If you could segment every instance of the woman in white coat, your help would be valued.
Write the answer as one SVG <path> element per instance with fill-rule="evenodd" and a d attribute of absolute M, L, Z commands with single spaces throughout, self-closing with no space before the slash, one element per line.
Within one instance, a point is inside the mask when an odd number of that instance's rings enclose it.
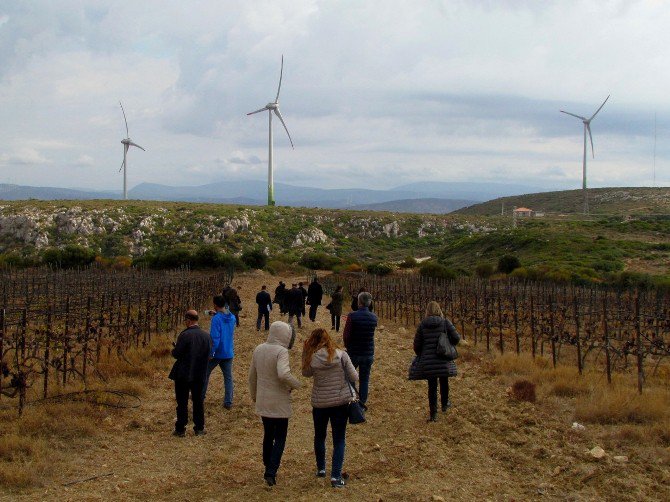
<path fill-rule="evenodd" d="M 264 479 L 269 486 L 276 485 L 276 474 L 280 464 L 286 440 L 288 425 L 288 420 L 292 413 L 290 392 L 302 386 L 301 382 L 291 374 L 288 350 L 292 347 L 295 335 L 288 324 L 277 320 L 270 327 L 269 334 L 266 342 L 257 346 L 254 351 L 249 374 L 249 386 L 251 399 L 255 402 L 256 413 L 261 416 L 264 428 L 263 451 L 263 460 L 265 467 Z"/>

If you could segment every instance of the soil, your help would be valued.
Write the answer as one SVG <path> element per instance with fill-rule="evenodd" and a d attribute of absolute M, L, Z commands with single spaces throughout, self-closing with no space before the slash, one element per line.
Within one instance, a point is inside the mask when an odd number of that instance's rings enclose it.
<path fill-rule="evenodd" d="M 234 281 L 244 301 L 240 328 L 236 331 L 235 396 L 232 410 L 222 408 L 222 372 L 213 372 L 206 403 L 206 436 L 195 437 L 189 428 L 186 438 L 172 437 L 175 404 L 173 386 L 167 375 L 171 362 L 166 360 L 165 370 L 147 381 L 141 408 L 114 413 L 99 424 L 99 434 L 79 442 L 76 451 L 65 446 L 55 456 L 59 465 L 42 485 L 16 493 L 0 492 L 0 500 L 246 500 L 603 500 L 670 500 L 670 450 L 660 447 L 638 447 L 611 441 L 612 431 L 602 426 L 588 425 L 584 431 L 573 431 L 571 401 L 547 396 L 534 404 L 511 400 L 505 391 L 509 380 L 489 375 L 483 370 L 482 354 L 467 345 L 460 347 L 459 376 L 449 380 L 453 407 L 428 424 L 427 383 L 407 381 L 406 374 L 412 355 L 413 330 L 382 319 L 377 334 L 376 360 L 372 368 L 368 423 L 348 426 L 345 465 L 350 477 L 345 488 L 331 489 L 329 479 L 315 477 L 310 396 L 312 381 L 300 377 L 300 348 L 313 327 L 331 328 L 328 311 L 319 307 L 317 323 L 305 322 L 290 358 L 293 371 L 306 385 L 293 393 L 294 414 L 290 421 L 288 439 L 275 487 L 264 484 L 261 455 L 262 425 L 248 397 L 247 375 L 252 349 L 266 338 L 255 329 L 255 294 L 265 280 L 271 292 L 280 278 L 253 273 Z M 607 451 L 603 459 L 595 459 L 588 451 L 598 444 Z M 618 455 L 629 457 L 625 464 L 613 460 Z M 287 320 L 274 310 L 271 320 Z M 334 337 L 341 344 L 341 332 Z M 66 487 L 63 483 L 82 481 Z"/>

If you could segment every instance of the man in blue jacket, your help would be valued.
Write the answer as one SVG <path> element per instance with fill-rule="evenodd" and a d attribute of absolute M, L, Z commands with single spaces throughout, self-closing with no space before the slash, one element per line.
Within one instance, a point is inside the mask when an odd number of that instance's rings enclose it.
<path fill-rule="evenodd" d="M 234 354 L 234 344 L 233 340 L 236 320 L 234 315 L 226 308 L 226 303 L 223 296 L 218 295 L 213 298 L 215 313 L 211 321 L 210 332 L 212 346 L 207 371 L 207 376 L 203 391 L 203 401 L 206 394 L 209 380 L 211 373 L 216 366 L 220 367 L 223 373 L 225 390 L 224 397 L 224 408 L 229 409 L 232 407 L 233 397 L 233 383 L 232 366 Z"/>
<path fill-rule="evenodd" d="M 359 371 L 359 399 L 362 404 L 366 404 L 368 396 L 369 382 L 371 367 L 374 361 L 374 335 L 378 320 L 377 316 L 369 310 L 373 297 L 367 292 L 361 292 L 358 296 L 358 310 L 349 314 L 347 318 L 343 333 L 343 341 L 354 367 Z"/>

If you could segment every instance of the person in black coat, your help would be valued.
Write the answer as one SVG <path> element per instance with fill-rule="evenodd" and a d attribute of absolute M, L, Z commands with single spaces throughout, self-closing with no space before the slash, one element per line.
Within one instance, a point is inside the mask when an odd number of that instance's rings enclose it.
<path fill-rule="evenodd" d="M 282 281 L 280 281 L 279 284 L 275 290 L 275 295 L 273 303 L 279 304 L 280 314 L 286 314 L 285 301 L 285 297 L 287 292 L 285 283 Z"/>
<path fill-rule="evenodd" d="M 226 286 L 222 292 L 225 302 L 228 305 L 230 312 L 234 314 L 236 322 L 236 326 L 239 327 L 240 326 L 239 319 L 239 313 L 242 309 L 241 304 L 241 300 L 236 289 L 230 286 Z"/>
<path fill-rule="evenodd" d="M 417 329 L 413 344 L 416 357 L 410 368 L 409 380 L 428 380 L 428 395 L 430 415 L 429 421 L 437 421 L 437 389 L 439 381 L 442 412 L 446 411 L 451 405 L 449 398 L 449 387 L 448 378 L 458 375 L 455 361 L 438 355 L 436 350 L 440 334 L 446 332 L 451 345 L 456 346 L 460 340 L 460 335 L 449 319 L 445 318 L 437 302 L 431 301 L 427 305 L 426 316 Z"/>
<path fill-rule="evenodd" d="M 307 292 L 307 302 L 310 306 L 309 311 L 309 319 L 313 322 L 315 321 L 316 317 L 317 310 L 321 303 L 323 295 L 323 289 L 319 282 L 317 278 L 315 277 L 312 282 L 309 286 Z"/>
<path fill-rule="evenodd" d="M 261 324 L 261 320 L 264 319 L 264 327 L 265 331 L 269 331 L 269 314 L 272 309 L 272 300 L 269 294 L 266 289 L 267 289 L 266 285 L 263 285 L 260 292 L 257 293 L 256 298 L 256 302 L 258 306 L 258 315 L 256 324 L 257 328 L 257 331 L 260 331 Z"/>
<path fill-rule="evenodd" d="M 211 339 L 209 334 L 198 327 L 198 312 L 189 309 L 185 314 L 185 322 L 186 328 L 179 335 L 172 351 L 172 355 L 176 360 L 168 377 L 175 381 L 175 395 L 177 403 L 177 418 L 173 434 L 181 437 L 185 436 L 185 428 L 188 422 L 188 401 L 190 392 L 193 405 L 193 411 L 194 431 L 196 435 L 204 435 L 204 408 L 203 389 L 207 373 L 207 368 L 211 347 Z"/>
<path fill-rule="evenodd" d="M 303 318 L 304 318 L 306 314 L 306 310 L 305 306 L 308 294 L 307 289 L 303 286 L 303 282 L 299 282 L 299 286 L 298 288 L 302 294 L 302 308 L 301 313 Z"/>
<path fill-rule="evenodd" d="M 293 283 L 291 289 L 287 291 L 285 297 L 286 309 L 289 315 L 288 322 L 291 326 L 293 323 L 293 318 L 297 317 L 297 322 L 299 329 L 302 325 L 301 318 L 304 307 L 304 297 L 301 290 L 299 289 L 297 284 Z"/>

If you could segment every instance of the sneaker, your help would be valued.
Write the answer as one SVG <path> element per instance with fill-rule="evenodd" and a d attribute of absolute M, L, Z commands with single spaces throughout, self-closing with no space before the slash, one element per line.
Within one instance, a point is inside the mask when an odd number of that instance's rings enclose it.
<path fill-rule="evenodd" d="M 194 430 L 195 437 L 196 436 L 201 436 L 206 435 L 206 431 L 203 429 L 201 430 Z"/>
<path fill-rule="evenodd" d="M 345 480 L 341 477 L 339 478 L 331 478 L 331 486 L 334 488 L 340 488 L 345 486 Z"/>
<path fill-rule="evenodd" d="M 185 430 L 181 431 L 177 430 L 174 430 L 172 433 L 173 436 L 180 437 L 185 437 L 186 434 Z"/>
<path fill-rule="evenodd" d="M 276 480 L 275 476 L 267 475 L 266 476 L 265 474 L 264 479 L 267 485 L 271 487 L 272 486 L 276 485 Z"/>
<path fill-rule="evenodd" d="M 443 405 L 441 409 L 443 413 L 447 411 L 447 409 L 451 407 L 452 405 L 450 400 L 447 400 L 447 403 Z"/>
<path fill-rule="evenodd" d="M 427 421 L 430 422 L 436 422 L 437 420 L 437 412 L 431 412 L 430 417 Z"/>
<path fill-rule="evenodd" d="M 232 408 L 232 404 L 224 404 L 223 406 L 226 410 L 230 410 Z"/>
<path fill-rule="evenodd" d="M 318 470 L 316 474 L 316 477 L 323 478 L 326 476 L 326 472 L 325 469 L 320 469 L 322 470 Z"/>

